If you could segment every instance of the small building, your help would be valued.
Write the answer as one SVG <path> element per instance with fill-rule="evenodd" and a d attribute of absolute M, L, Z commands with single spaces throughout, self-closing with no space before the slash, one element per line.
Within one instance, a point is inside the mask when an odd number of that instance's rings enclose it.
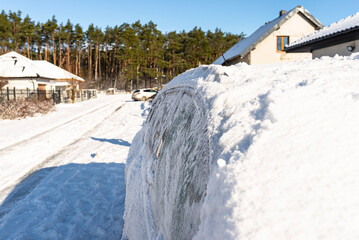
<path fill-rule="evenodd" d="M 311 54 L 307 53 L 297 54 L 287 53 L 283 50 L 287 43 L 293 42 L 323 27 L 322 23 L 314 17 L 305 9 L 301 6 L 298 6 L 287 12 L 284 10 L 280 11 L 279 17 L 267 23 L 259 28 L 250 36 L 241 40 L 237 43 L 214 62 L 213 64 L 224 65 L 232 65 L 241 62 L 245 62 L 248 64 L 261 64 L 281 62 L 306 59 L 311 58 Z"/>
<path fill-rule="evenodd" d="M 79 88 L 79 82 L 83 82 L 84 79 L 69 72 L 46 61 L 34 60 L 29 59 L 13 51 L 0 56 L 0 89 L 8 88 L 29 89 L 32 91 L 38 90 L 42 91 L 61 90 L 66 90 L 70 88 Z"/>
<path fill-rule="evenodd" d="M 313 58 L 318 58 L 324 56 L 328 56 L 332 57 L 336 55 L 347 56 L 354 52 L 359 52 L 359 12 L 355 14 L 344 19 L 338 21 L 311 34 L 289 44 L 284 50 L 288 53 L 311 53 Z"/>

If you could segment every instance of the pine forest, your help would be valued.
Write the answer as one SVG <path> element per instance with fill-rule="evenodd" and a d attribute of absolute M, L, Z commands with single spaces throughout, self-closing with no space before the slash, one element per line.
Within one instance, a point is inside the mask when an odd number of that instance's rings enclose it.
<path fill-rule="evenodd" d="M 214 32 L 209 31 L 205 32 L 198 27 L 194 27 L 191 31 L 171 32 L 163 33 L 157 29 L 157 25 L 151 21 L 143 25 L 140 21 L 131 24 L 125 23 L 102 29 L 91 23 L 86 30 L 78 24 L 74 24 L 69 20 L 65 23 L 59 23 L 55 16 L 43 23 L 33 21 L 28 15 L 23 18 L 21 11 L 15 12 L 8 12 L 2 11 L 0 15 L 0 54 L 11 51 L 15 51 L 31 59 L 38 60 L 46 60 L 54 64 L 86 79 L 83 88 L 92 88 L 102 90 L 109 88 L 123 89 L 130 91 L 135 88 L 146 87 L 155 87 L 164 84 L 180 73 L 203 64 L 211 64 L 239 40 L 244 37 L 243 33 L 238 35 L 224 32 L 217 28 Z"/>

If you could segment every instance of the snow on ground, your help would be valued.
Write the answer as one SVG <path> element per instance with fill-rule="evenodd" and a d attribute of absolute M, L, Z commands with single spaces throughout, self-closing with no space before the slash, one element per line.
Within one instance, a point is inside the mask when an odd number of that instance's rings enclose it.
<path fill-rule="evenodd" d="M 133 102 L 128 94 L 112 96 L 104 96 L 81 103 L 57 105 L 57 111 L 43 116 L 13 121 L 0 121 L 0 182 L 0 239 L 119 239 L 122 233 L 125 191 L 124 178 L 124 172 L 127 155 L 132 139 L 141 126 L 149 110 L 149 103 Z"/>
<path fill-rule="evenodd" d="M 200 223 L 193 239 L 359 239 L 359 163 L 359 124 L 359 54 L 348 57 L 335 57 L 280 64 L 250 66 L 243 64 L 227 67 L 212 65 L 190 70 L 171 81 L 159 94 L 153 102 L 153 115 L 136 137 L 131 148 L 126 168 L 127 186 L 124 234 L 131 240 L 134 236 L 146 236 L 151 239 L 160 239 L 171 234 L 173 228 L 160 222 L 161 226 L 155 226 L 157 213 L 151 217 L 152 210 L 164 209 L 162 218 L 177 221 L 174 226 L 185 226 L 184 222 L 172 218 L 174 206 L 166 205 L 182 186 L 198 185 L 194 182 L 179 183 L 179 188 L 171 189 L 163 182 L 164 202 L 150 201 L 154 198 L 163 199 L 161 193 L 151 194 L 153 185 L 162 180 L 154 170 L 163 156 L 178 152 L 186 153 L 187 149 L 167 149 L 173 141 L 180 142 L 184 139 L 172 139 L 173 133 L 180 134 L 175 124 L 178 115 L 166 118 L 156 112 L 166 112 L 169 105 L 163 98 L 175 101 L 174 105 L 182 105 L 194 106 L 208 115 L 207 131 L 199 127 L 191 132 L 191 136 L 208 134 L 210 149 L 210 171 L 206 195 L 200 211 Z M 155 123 L 173 121 L 173 125 L 169 124 L 171 135 Z M 182 172 L 183 168 L 175 169 L 167 168 L 163 178 L 172 177 L 167 174 Z M 189 105 L 188 96 L 184 102 L 178 98 L 182 95 L 198 97 Z M 194 230 L 184 227 L 182 237 Z M 142 142 L 154 133 L 153 142 Z M 192 194 L 179 192 L 179 198 Z M 192 206 L 187 197 L 185 206 Z M 161 103 L 156 111 L 157 100 Z M 183 115 L 191 113 L 182 110 Z M 195 179 L 188 173 L 188 179 Z M 168 153 L 160 153 L 164 148 Z"/>

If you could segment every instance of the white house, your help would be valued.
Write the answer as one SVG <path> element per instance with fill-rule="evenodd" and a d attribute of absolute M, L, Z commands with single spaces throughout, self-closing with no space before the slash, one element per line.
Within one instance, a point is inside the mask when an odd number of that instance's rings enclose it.
<path fill-rule="evenodd" d="M 342 19 L 326 27 L 315 32 L 296 41 L 291 43 L 284 49 L 288 53 L 311 53 L 313 58 L 316 58 L 324 56 L 330 56 L 332 57 L 337 54 L 343 56 L 349 55 L 354 52 L 359 52 L 359 11 L 357 13 L 344 19 Z"/>
<path fill-rule="evenodd" d="M 15 52 L 10 52 L 0 56 L 0 89 L 8 88 L 27 89 L 34 90 L 38 89 L 42 91 L 55 90 L 64 90 L 70 87 L 78 87 L 79 82 L 85 81 L 84 79 L 69 72 L 46 61 L 31 60 Z"/>
<path fill-rule="evenodd" d="M 287 53 L 283 50 L 286 44 L 293 42 L 323 27 L 323 25 L 305 9 L 301 6 L 298 6 L 287 12 L 282 10 L 277 18 L 267 23 L 259 28 L 250 36 L 241 40 L 237 43 L 214 62 L 213 64 L 226 65 L 232 65 L 241 62 L 245 62 L 248 64 L 259 64 L 272 63 L 305 59 L 311 58 L 311 54 L 306 52 L 299 54 Z"/>

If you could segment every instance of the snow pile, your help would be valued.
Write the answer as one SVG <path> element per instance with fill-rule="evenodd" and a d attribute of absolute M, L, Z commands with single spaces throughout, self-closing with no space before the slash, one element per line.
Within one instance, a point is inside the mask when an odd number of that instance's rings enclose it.
<path fill-rule="evenodd" d="M 172 237 L 181 229 L 183 239 L 189 236 L 198 239 L 359 239 L 359 231 L 356 225 L 359 220 L 359 162 L 359 149 L 356 145 L 359 141 L 359 67 L 359 55 L 347 57 L 336 57 L 281 64 L 249 66 L 243 63 L 228 67 L 212 65 L 190 70 L 176 78 L 162 90 L 153 103 L 153 108 L 144 126 L 133 141 L 126 167 L 126 197 L 124 238 L 135 239 L 157 239 Z M 199 221 L 184 218 L 175 210 L 180 206 L 186 215 L 189 209 L 200 214 Z M 199 147 L 198 140 L 209 147 L 208 154 L 203 154 L 203 148 Z M 205 195 L 197 194 L 203 186 L 203 180 L 208 183 Z M 209 173 L 199 168 L 197 162 L 209 165 Z M 171 198 L 176 194 L 186 199 L 181 202 Z M 194 145 L 193 149 L 188 148 L 188 138 Z M 188 125 L 183 124 L 187 116 L 189 120 Z M 187 226 L 185 221 L 191 221 L 193 225 Z M 171 157 L 182 162 L 177 164 Z M 190 202 L 193 195 L 197 201 Z M 181 183 L 181 173 L 185 176 Z M 166 221 L 174 221 L 171 226 Z"/>

